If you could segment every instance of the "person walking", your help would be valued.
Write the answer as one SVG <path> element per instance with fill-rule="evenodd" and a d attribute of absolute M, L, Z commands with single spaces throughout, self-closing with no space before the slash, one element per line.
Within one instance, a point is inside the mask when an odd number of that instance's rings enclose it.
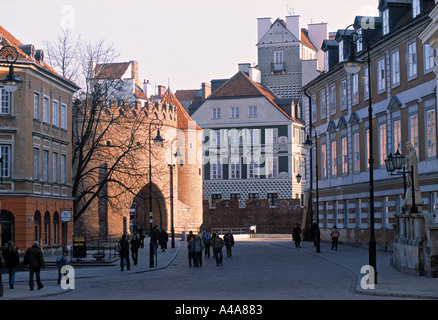
<path fill-rule="evenodd" d="M 133 264 L 136 265 L 137 265 L 138 261 L 138 251 L 141 245 L 141 242 L 137 234 L 134 234 L 131 240 L 130 239 L 131 251 L 131 255 L 133 260 Z"/>
<path fill-rule="evenodd" d="M 34 276 L 36 277 L 36 281 L 38 290 L 42 289 L 44 286 L 41 280 L 40 275 L 41 268 L 45 268 L 45 262 L 43 256 L 42 251 L 39 246 L 39 242 L 34 240 L 32 247 L 27 249 L 24 258 L 24 262 L 23 260 L 25 266 L 29 265 L 29 284 L 30 290 L 34 290 Z"/>
<path fill-rule="evenodd" d="M 7 247 L 3 250 L 2 255 L 5 260 L 5 264 L 8 269 L 9 277 L 9 284 L 11 290 L 14 286 L 16 269 L 19 263 L 20 257 L 19 259 L 19 254 L 18 250 L 14 245 L 13 241 L 9 241 Z"/>
<path fill-rule="evenodd" d="M 144 240 L 145 236 L 144 234 L 144 230 L 142 226 L 140 226 L 139 231 L 139 236 L 140 244 L 141 248 L 144 248 Z"/>
<path fill-rule="evenodd" d="M 206 231 L 203 236 L 204 247 L 205 257 L 210 257 L 210 249 L 211 245 L 210 240 L 211 242 L 211 236 L 209 232 L 210 231 Z"/>
<path fill-rule="evenodd" d="M 197 235 L 194 241 L 194 266 L 197 267 L 199 266 L 202 267 L 202 255 L 204 248 L 204 244 L 202 240 L 200 235 Z"/>
<path fill-rule="evenodd" d="M 338 246 L 338 242 L 340 234 L 338 230 L 336 224 L 331 232 L 331 236 L 332 242 L 331 250 L 335 249 L 337 251 Z"/>
<path fill-rule="evenodd" d="M 187 244 L 188 251 L 189 267 L 192 267 L 192 261 L 194 266 L 195 264 L 195 250 L 194 239 L 192 238 L 191 237 L 189 241 L 188 239 L 188 246 Z"/>
<path fill-rule="evenodd" d="M 215 233 L 214 233 L 211 241 L 211 245 L 213 249 L 213 251 L 216 261 L 217 266 L 222 265 L 223 256 L 222 251 L 222 249 L 224 245 L 224 241 L 220 236 Z"/>
<path fill-rule="evenodd" d="M 64 252 L 61 256 L 57 257 L 56 261 L 58 273 L 58 280 L 57 282 L 59 286 L 61 282 L 62 272 L 62 267 L 68 264 L 67 253 L 68 252 Z"/>
<path fill-rule="evenodd" d="M 292 235 L 293 239 L 295 243 L 295 247 L 297 248 L 301 248 L 300 245 L 301 239 L 301 235 L 302 231 L 300 227 L 299 223 L 296 223 L 296 225 L 293 230 Z"/>
<path fill-rule="evenodd" d="M 234 245 L 234 238 L 230 230 L 224 237 L 224 241 L 226 248 L 227 253 L 227 257 L 231 257 L 232 255 L 232 251 L 231 249 Z"/>
<path fill-rule="evenodd" d="M 129 249 L 129 243 L 127 239 L 126 238 L 126 234 L 123 234 L 118 244 L 120 259 L 121 272 L 122 271 L 124 271 L 125 260 L 126 262 L 127 270 L 130 270 L 130 266 Z"/>
<path fill-rule="evenodd" d="M 165 252 L 167 250 L 168 236 L 167 232 L 163 229 L 162 229 L 160 233 L 159 240 L 160 246 L 163 252 Z"/>

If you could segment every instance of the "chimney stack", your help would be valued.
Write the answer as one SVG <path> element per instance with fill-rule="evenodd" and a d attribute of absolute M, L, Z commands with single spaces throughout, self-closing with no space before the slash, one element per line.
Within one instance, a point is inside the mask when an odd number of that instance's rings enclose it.
<path fill-rule="evenodd" d="M 211 93 L 211 84 L 209 83 L 203 82 L 202 85 L 202 101 L 205 101 Z"/>
<path fill-rule="evenodd" d="M 131 78 L 135 80 L 138 79 L 138 62 L 136 61 L 132 61 L 132 60 L 130 61 L 131 67 Z"/>
<path fill-rule="evenodd" d="M 266 18 L 257 18 L 258 28 L 258 42 L 260 42 L 260 41 L 263 37 L 269 30 L 272 24 L 272 18 L 268 17 Z"/>
<path fill-rule="evenodd" d="M 143 87 L 144 94 L 145 94 L 147 98 L 151 98 L 150 97 L 152 94 L 152 86 L 149 81 L 150 80 L 144 80 Z"/>
<path fill-rule="evenodd" d="M 162 85 L 158 85 L 158 97 L 163 97 L 165 92 L 166 92 L 166 87 Z"/>
<path fill-rule="evenodd" d="M 301 16 L 297 15 L 293 15 L 295 16 L 287 16 L 286 19 L 286 26 L 289 31 L 299 40 L 297 41 L 301 41 Z"/>

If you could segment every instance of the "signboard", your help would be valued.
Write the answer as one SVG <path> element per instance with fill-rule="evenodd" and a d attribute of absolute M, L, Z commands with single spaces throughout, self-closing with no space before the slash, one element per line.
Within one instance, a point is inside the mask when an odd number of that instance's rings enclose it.
<path fill-rule="evenodd" d="M 72 211 L 70 210 L 61 210 L 61 222 L 72 222 Z"/>
<path fill-rule="evenodd" d="M 86 253 L 86 240 L 85 236 L 74 236 L 73 239 L 73 257 L 76 258 L 86 258 L 87 254 Z"/>

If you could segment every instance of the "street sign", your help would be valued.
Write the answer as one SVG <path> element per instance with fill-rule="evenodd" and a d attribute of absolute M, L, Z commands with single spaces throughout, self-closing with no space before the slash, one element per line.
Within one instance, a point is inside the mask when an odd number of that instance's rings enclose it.
<path fill-rule="evenodd" d="M 86 240 L 85 236 L 74 236 L 73 239 L 73 257 L 76 258 L 86 258 L 87 254 L 86 253 Z"/>

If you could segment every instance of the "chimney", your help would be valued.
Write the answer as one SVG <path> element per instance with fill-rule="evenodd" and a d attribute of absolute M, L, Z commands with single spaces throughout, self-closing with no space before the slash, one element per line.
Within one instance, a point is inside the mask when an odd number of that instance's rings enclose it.
<path fill-rule="evenodd" d="M 205 101 L 211 93 L 211 84 L 204 82 L 202 84 L 202 101 Z"/>
<path fill-rule="evenodd" d="M 39 63 L 43 63 L 44 61 L 44 51 L 42 50 L 36 50 L 35 54 L 35 58 Z"/>
<path fill-rule="evenodd" d="M 249 76 L 254 82 L 261 83 L 261 72 L 258 68 L 254 67 L 250 67 L 249 70 Z"/>
<path fill-rule="evenodd" d="M 247 75 L 249 74 L 250 64 L 251 63 L 239 63 L 238 66 L 238 70 L 243 72 L 247 74 Z"/>
<path fill-rule="evenodd" d="M 158 97 L 163 97 L 165 92 L 166 92 L 166 87 L 162 85 L 158 85 Z"/>
<path fill-rule="evenodd" d="M 301 41 L 301 16 L 297 15 L 293 15 L 295 16 L 287 16 L 286 19 L 286 26 L 289 31 L 300 41 Z"/>
<path fill-rule="evenodd" d="M 315 46 L 318 51 L 317 52 L 316 57 L 318 61 L 318 70 L 323 71 L 324 69 L 324 52 L 322 52 L 321 48 L 324 40 L 329 40 L 328 25 L 327 23 L 317 23 L 315 24 L 309 24 L 308 27 L 308 35 L 310 40 Z"/>
<path fill-rule="evenodd" d="M 144 94 L 145 94 L 147 98 L 151 98 L 150 97 L 152 94 L 152 86 L 149 81 L 150 80 L 144 80 L 143 87 Z"/>
<path fill-rule="evenodd" d="M 258 42 L 260 42 L 260 41 L 263 37 L 269 30 L 272 24 L 272 18 L 268 17 L 266 18 L 257 18 L 258 28 Z"/>
<path fill-rule="evenodd" d="M 138 62 L 136 61 L 132 61 L 132 60 L 130 61 L 131 67 L 131 78 L 135 80 L 138 79 Z"/>

